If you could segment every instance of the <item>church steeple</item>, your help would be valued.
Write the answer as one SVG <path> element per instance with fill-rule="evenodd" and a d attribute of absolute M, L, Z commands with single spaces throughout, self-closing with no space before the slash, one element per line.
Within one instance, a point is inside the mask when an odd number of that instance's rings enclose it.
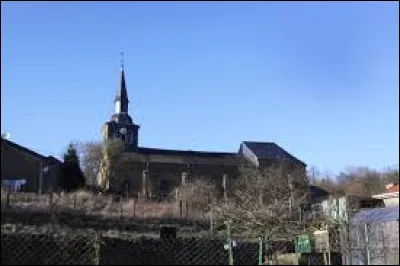
<path fill-rule="evenodd" d="M 123 58 L 121 60 L 121 68 L 119 84 L 118 90 L 116 96 L 114 100 L 115 106 L 115 113 L 128 113 L 128 106 L 129 102 L 127 93 L 125 77 L 124 69 L 124 65 Z M 123 55 L 123 53 L 120 54 Z"/>
<path fill-rule="evenodd" d="M 123 60 L 121 60 L 121 69 L 120 76 L 117 93 L 114 100 L 115 108 L 115 113 L 111 117 L 110 121 L 105 123 L 105 125 L 103 128 L 103 136 L 104 140 L 116 139 L 120 139 L 125 145 L 126 151 L 130 151 L 134 152 L 137 151 L 138 145 L 138 137 L 139 125 L 133 123 L 132 119 L 128 113 L 128 99 L 125 76 Z"/>

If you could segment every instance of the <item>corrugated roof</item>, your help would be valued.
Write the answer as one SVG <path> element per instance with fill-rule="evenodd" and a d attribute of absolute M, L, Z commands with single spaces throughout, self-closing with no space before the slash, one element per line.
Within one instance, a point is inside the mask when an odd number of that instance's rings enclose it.
<path fill-rule="evenodd" d="M 369 224 L 382 222 L 397 221 L 399 220 L 399 207 L 397 206 L 391 206 L 393 207 L 378 208 L 363 210 L 354 215 L 350 220 L 350 223 L 355 225 L 360 224 Z"/>
<path fill-rule="evenodd" d="M 287 160 L 292 161 L 306 165 L 306 164 L 289 153 L 275 143 L 273 142 L 260 142 L 248 141 L 244 141 L 243 144 L 247 146 L 259 159 L 266 159 L 283 160 Z"/>

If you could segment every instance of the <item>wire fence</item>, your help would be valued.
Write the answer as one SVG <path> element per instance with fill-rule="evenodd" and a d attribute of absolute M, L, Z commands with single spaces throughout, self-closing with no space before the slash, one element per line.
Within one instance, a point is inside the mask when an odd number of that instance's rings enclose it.
<path fill-rule="evenodd" d="M 1 264 L 12 265 L 42 265 L 55 264 L 104 265 L 108 264 L 115 265 L 258 265 L 398 265 L 399 253 L 399 243 L 393 235 L 398 233 L 398 223 L 396 231 L 388 232 L 386 228 L 396 228 L 396 224 L 391 225 L 374 225 L 378 229 L 373 229 L 373 225 L 362 225 L 349 227 L 350 233 L 346 241 L 346 236 L 341 229 L 331 228 L 311 234 L 296 235 L 289 239 L 277 239 L 272 235 L 250 235 L 230 234 L 225 230 L 218 232 L 204 232 L 203 234 L 179 233 L 166 234 L 161 232 L 145 235 L 132 232 L 106 232 L 71 229 L 67 231 L 55 227 L 40 231 L 36 229 L 28 231 L 26 227 L 11 225 L 7 226 L 2 225 L 1 244 Z"/>
<path fill-rule="evenodd" d="M 65 264 L 94 265 L 104 264 L 121 265 L 210 265 L 227 265 L 228 261 L 224 247 L 224 239 L 216 237 L 214 238 L 208 237 L 165 239 L 146 237 L 138 237 L 127 239 L 104 236 L 100 234 L 70 234 L 65 235 L 47 234 L 2 233 L 1 263 L 9 265 L 21 265 L 52 264 L 61 265 Z M 237 264 L 246 265 L 254 265 L 257 261 L 257 246 L 251 243 L 242 242 L 235 257 Z"/>
<path fill-rule="evenodd" d="M 385 221 L 387 222 L 382 222 L 370 224 L 354 225 L 350 226 L 349 243 L 349 252 L 346 253 L 347 257 L 345 258 L 353 265 L 399 265 L 399 225 L 398 221 Z"/>
<path fill-rule="evenodd" d="M 271 233 L 252 232 L 250 234 L 238 231 L 231 232 L 229 228 L 203 213 L 196 213 L 185 203 L 180 201 L 162 202 L 142 202 L 134 200 L 121 200 L 112 196 L 94 195 L 86 193 L 66 195 L 33 195 L 16 193 L 2 195 L 1 264 L 12 265 L 60 264 L 99 265 L 107 264 L 156 265 L 317 265 L 399 265 L 399 224 L 398 220 L 365 224 L 342 225 L 326 223 L 318 230 L 298 232 L 283 239 Z"/>

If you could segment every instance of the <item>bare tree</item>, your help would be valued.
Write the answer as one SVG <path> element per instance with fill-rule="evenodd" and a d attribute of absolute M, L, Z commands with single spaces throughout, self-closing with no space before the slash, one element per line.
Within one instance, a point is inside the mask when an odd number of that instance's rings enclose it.
<path fill-rule="evenodd" d="M 110 141 L 81 143 L 78 145 L 81 158 L 82 168 L 85 176 L 87 185 L 100 187 L 102 189 L 108 189 L 110 179 L 115 178 L 123 170 L 125 161 L 131 157 L 124 155 L 124 144 L 119 140 L 108 140 Z"/>
<path fill-rule="evenodd" d="M 210 210 L 212 205 L 216 205 L 215 204 L 217 200 L 217 194 L 218 196 L 216 185 L 202 178 L 193 178 L 192 181 L 186 182 L 182 184 L 175 189 L 177 189 L 173 196 L 177 196 L 177 200 L 183 201 L 184 202 L 189 201 L 192 207 L 198 211 L 204 214 L 208 213 Z"/>
<path fill-rule="evenodd" d="M 79 146 L 79 151 L 81 155 L 81 159 L 82 169 L 86 179 L 86 185 L 93 186 L 97 186 L 97 177 L 99 173 L 100 169 L 100 164 L 102 156 L 102 151 L 103 147 L 101 142 L 88 142 L 86 143 L 81 143 Z"/>
<path fill-rule="evenodd" d="M 313 184 L 326 190 L 332 195 L 340 196 L 347 195 L 366 197 L 381 193 L 385 190 L 385 185 L 392 183 L 399 183 L 399 173 L 398 168 L 390 168 L 380 171 L 366 167 L 347 167 L 344 171 L 340 172 L 334 179 L 328 175 L 324 175 L 318 176 L 313 180 Z"/>
<path fill-rule="evenodd" d="M 102 142 L 102 148 L 98 178 L 97 177 L 99 187 L 104 190 L 108 190 L 109 188 L 110 180 L 116 179 L 123 169 L 124 163 L 129 156 L 124 155 L 124 145 L 122 141 L 118 140 L 110 140 Z"/>
<path fill-rule="evenodd" d="M 281 239 L 290 239 L 307 228 L 307 224 L 298 215 L 302 205 L 310 202 L 308 191 L 308 178 L 302 169 L 288 169 L 281 165 L 278 167 L 273 167 L 266 169 L 242 168 L 238 178 L 233 186 L 228 202 L 220 202 L 215 209 L 217 218 L 221 220 L 230 220 L 234 229 L 244 232 L 268 232 Z"/>
<path fill-rule="evenodd" d="M 308 172 L 308 176 L 310 177 L 308 177 L 311 183 L 315 184 L 317 181 L 319 177 L 320 179 L 321 175 L 321 174 L 317 166 L 312 165 L 309 169 Z"/>
<path fill-rule="evenodd" d="M 385 184 L 394 183 L 399 183 L 399 170 L 398 165 L 393 166 L 395 167 L 390 167 L 386 169 L 382 173 Z"/>

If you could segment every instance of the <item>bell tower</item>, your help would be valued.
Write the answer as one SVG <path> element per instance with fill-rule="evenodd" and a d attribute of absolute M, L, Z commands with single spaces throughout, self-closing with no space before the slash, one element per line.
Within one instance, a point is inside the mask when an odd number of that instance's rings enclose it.
<path fill-rule="evenodd" d="M 125 145 L 125 151 L 136 152 L 138 147 L 138 137 L 139 125 L 134 124 L 131 117 L 128 113 L 128 108 L 129 102 L 127 93 L 125 75 L 123 57 L 121 60 L 121 68 L 118 89 L 114 100 L 115 110 L 114 114 L 111 117 L 110 121 L 106 122 L 103 128 L 103 140 L 120 139 Z"/>

